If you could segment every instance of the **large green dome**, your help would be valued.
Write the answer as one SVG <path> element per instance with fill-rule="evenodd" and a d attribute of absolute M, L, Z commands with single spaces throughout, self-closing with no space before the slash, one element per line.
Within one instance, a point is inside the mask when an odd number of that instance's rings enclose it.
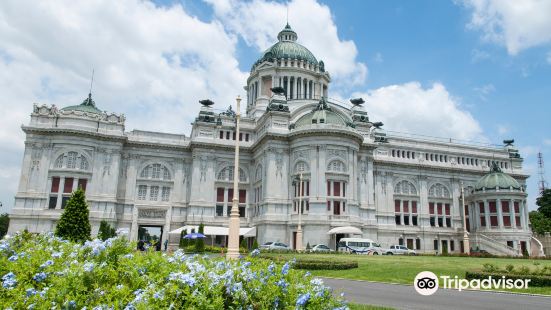
<path fill-rule="evenodd" d="M 253 67 L 264 61 L 271 61 L 274 59 L 288 59 L 295 60 L 293 59 L 301 60 L 308 62 L 314 65 L 318 64 L 316 57 L 305 47 L 300 44 L 296 43 L 297 35 L 288 24 L 278 35 L 278 39 L 279 41 L 266 50 L 262 55 L 255 63 Z"/>
<path fill-rule="evenodd" d="M 94 101 L 92 100 L 91 95 L 90 93 L 88 97 L 79 105 L 76 105 L 65 107 L 60 110 L 65 111 L 77 111 L 91 113 L 100 114 L 103 112 L 97 108 Z"/>
<path fill-rule="evenodd" d="M 486 174 L 486 175 L 479 179 L 475 185 L 475 191 L 480 191 L 484 189 L 488 190 L 492 190 L 497 188 L 502 189 L 509 189 L 522 190 L 521 185 L 512 177 L 507 174 L 502 172 L 495 162 L 492 166 L 490 173 Z"/>

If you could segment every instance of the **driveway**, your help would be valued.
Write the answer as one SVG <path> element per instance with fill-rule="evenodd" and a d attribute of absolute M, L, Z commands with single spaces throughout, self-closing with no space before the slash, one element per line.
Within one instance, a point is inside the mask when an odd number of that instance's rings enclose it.
<path fill-rule="evenodd" d="M 322 278 L 325 284 L 333 288 L 336 293 L 344 292 L 347 300 L 354 303 L 376 305 L 391 307 L 397 309 L 425 309 L 466 310 L 470 309 L 493 310 L 545 309 L 551 309 L 551 297 L 533 296 L 520 294 L 502 293 L 482 291 L 462 291 L 447 289 L 440 289 L 434 294 L 430 296 L 422 296 L 418 294 L 412 286 L 340 279 Z"/>

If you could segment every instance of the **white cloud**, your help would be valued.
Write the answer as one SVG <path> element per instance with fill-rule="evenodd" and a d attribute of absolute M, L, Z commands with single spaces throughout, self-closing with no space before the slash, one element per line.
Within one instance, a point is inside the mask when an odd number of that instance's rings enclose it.
<path fill-rule="evenodd" d="M 544 146 L 545 145 L 551 146 L 551 139 L 544 139 L 543 144 L 544 142 Z"/>
<path fill-rule="evenodd" d="M 487 101 L 487 96 L 494 92 L 495 92 L 495 87 L 494 85 L 490 83 L 491 84 L 487 84 L 480 87 L 476 87 L 475 86 L 474 91 L 478 93 L 479 97 L 484 101 Z"/>
<path fill-rule="evenodd" d="M 551 8 L 551 1 L 545 0 L 532 0 L 514 1 L 492 0 L 462 0 L 464 6 L 472 10 L 472 15 L 468 27 L 482 31 L 483 39 L 504 45 L 510 55 L 515 55 L 524 49 L 540 45 L 551 43 L 551 20 L 550 16 Z"/>
<path fill-rule="evenodd" d="M 215 14 L 231 32 L 240 35 L 249 46 L 256 47 L 260 53 L 276 42 L 278 32 L 282 30 L 285 25 L 287 8 L 288 7 L 290 25 L 298 33 L 298 42 L 308 48 L 319 60 L 323 60 L 333 79 L 332 88 L 359 85 L 365 81 L 367 74 L 367 66 L 363 63 L 357 61 L 356 57 L 358 53 L 355 43 L 351 40 L 343 40 L 339 38 L 336 24 L 328 6 L 319 3 L 314 0 L 294 0 L 287 3 L 281 3 L 258 0 L 248 2 L 233 0 L 205 0 L 213 5 Z"/>
<path fill-rule="evenodd" d="M 474 63 L 476 63 L 490 58 L 490 54 L 488 52 L 481 50 L 477 49 L 473 49 L 471 52 L 471 61 Z"/>
<path fill-rule="evenodd" d="M 462 109 L 456 98 L 452 97 L 442 84 L 436 82 L 426 89 L 418 82 L 410 82 L 405 84 L 385 86 L 365 93 L 356 93 L 353 97 L 363 97 L 366 101 L 366 108 L 372 121 L 383 121 L 387 130 L 400 132 L 466 140 L 485 140 L 482 134 L 482 130 L 479 124 L 468 111 Z"/>
<path fill-rule="evenodd" d="M 377 52 L 375 55 L 375 62 L 380 63 L 382 63 L 384 61 L 383 56 L 380 52 Z"/>
<path fill-rule="evenodd" d="M 509 130 L 508 126 L 504 125 L 499 125 L 497 126 L 498 132 L 501 136 L 502 135 L 506 134 L 510 132 L 510 128 Z"/>
<path fill-rule="evenodd" d="M 4 146 L 1 152 L 0 173 L 0 200 L 11 205 L 20 170 L 10 168 L 20 166 L 24 137 L 19 125 L 28 123 L 33 102 L 55 104 L 59 107 L 81 103 L 87 95 L 92 67 L 95 71 L 93 98 L 100 109 L 127 114 L 127 129 L 136 128 L 150 130 L 189 133 L 190 123 L 199 111 L 198 99 L 211 98 L 222 108 L 234 103 L 236 94 L 244 95 L 243 88 L 247 74 L 239 70 L 235 54 L 237 40 L 235 36 L 227 33 L 219 21 L 204 22 L 187 14 L 180 5 L 160 8 L 149 2 L 134 0 L 109 1 L 105 0 L 80 2 L 70 1 L 39 2 L 38 1 L 0 1 L 0 108 L 5 112 L 0 115 L 0 144 Z"/>

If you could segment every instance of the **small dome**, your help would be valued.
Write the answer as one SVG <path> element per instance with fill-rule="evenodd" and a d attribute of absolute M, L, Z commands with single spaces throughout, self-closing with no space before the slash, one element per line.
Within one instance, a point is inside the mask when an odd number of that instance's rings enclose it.
<path fill-rule="evenodd" d="M 516 190 L 520 190 L 522 189 L 520 185 L 517 180 L 505 173 L 504 174 L 495 162 L 492 166 L 490 173 L 486 174 L 486 175 L 479 179 L 475 185 L 475 191 L 480 191 L 484 189 L 490 190 L 498 188 L 501 189 L 508 189 L 512 188 Z"/>
<path fill-rule="evenodd" d="M 334 112 L 327 104 L 327 103 L 323 97 L 322 99 L 313 111 L 306 114 L 299 118 L 295 124 L 295 128 L 312 125 L 313 124 L 330 124 L 343 126 L 347 126 L 348 124 L 345 118 L 338 113 Z"/>
<path fill-rule="evenodd" d="M 91 96 L 91 92 L 88 97 L 79 105 L 70 106 L 62 108 L 61 110 L 64 111 L 78 111 L 90 113 L 100 114 L 103 112 L 96 107 L 95 103 L 92 99 Z"/>
<path fill-rule="evenodd" d="M 296 43 L 298 37 L 295 31 L 294 32 L 288 24 L 278 35 L 278 39 L 279 41 L 266 50 L 262 55 L 255 63 L 253 67 L 264 61 L 270 61 L 274 59 L 295 59 L 304 61 L 316 65 L 318 64 L 316 57 L 305 47 L 300 44 Z"/>

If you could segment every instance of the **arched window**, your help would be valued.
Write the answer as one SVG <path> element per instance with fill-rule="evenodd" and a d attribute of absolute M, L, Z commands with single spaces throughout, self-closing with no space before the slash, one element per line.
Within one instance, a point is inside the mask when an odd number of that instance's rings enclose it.
<path fill-rule="evenodd" d="M 151 164 L 143 168 L 140 174 L 140 178 L 150 179 L 161 180 L 171 180 L 171 174 L 169 169 L 165 166 L 161 164 L 157 163 L 153 164 Z"/>
<path fill-rule="evenodd" d="M 333 160 L 328 164 L 327 169 L 328 171 L 339 172 L 346 172 L 346 168 L 345 164 L 341 161 L 337 160 Z"/>
<path fill-rule="evenodd" d="M 89 163 L 87 159 L 84 155 L 79 153 L 75 151 L 70 151 L 59 155 L 55 161 L 53 167 L 57 169 L 61 169 L 66 168 L 64 169 L 81 170 L 89 170 Z"/>
<path fill-rule="evenodd" d="M 222 181 L 233 181 L 235 167 L 233 166 L 227 166 L 218 173 L 217 180 Z M 245 172 L 242 168 L 239 168 L 239 181 L 242 182 L 246 182 L 247 180 L 247 176 Z"/>
<path fill-rule="evenodd" d="M 439 183 L 436 183 L 430 187 L 428 195 L 429 197 L 440 198 L 451 198 L 451 196 L 449 190 L 443 185 Z"/>
<path fill-rule="evenodd" d="M 394 192 L 395 194 L 408 195 L 417 195 L 417 191 L 414 185 L 410 182 L 406 180 L 402 180 L 396 184 L 394 188 Z"/>
<path fill-rule="evenodd" d="M 296 169 L 294 169 L 296 173 L 304 172 L 308 171 L 308 166 L 306 162 L 302 161 L 301 161 L 297 163 L 296 162 L 295 168 Z"/>

